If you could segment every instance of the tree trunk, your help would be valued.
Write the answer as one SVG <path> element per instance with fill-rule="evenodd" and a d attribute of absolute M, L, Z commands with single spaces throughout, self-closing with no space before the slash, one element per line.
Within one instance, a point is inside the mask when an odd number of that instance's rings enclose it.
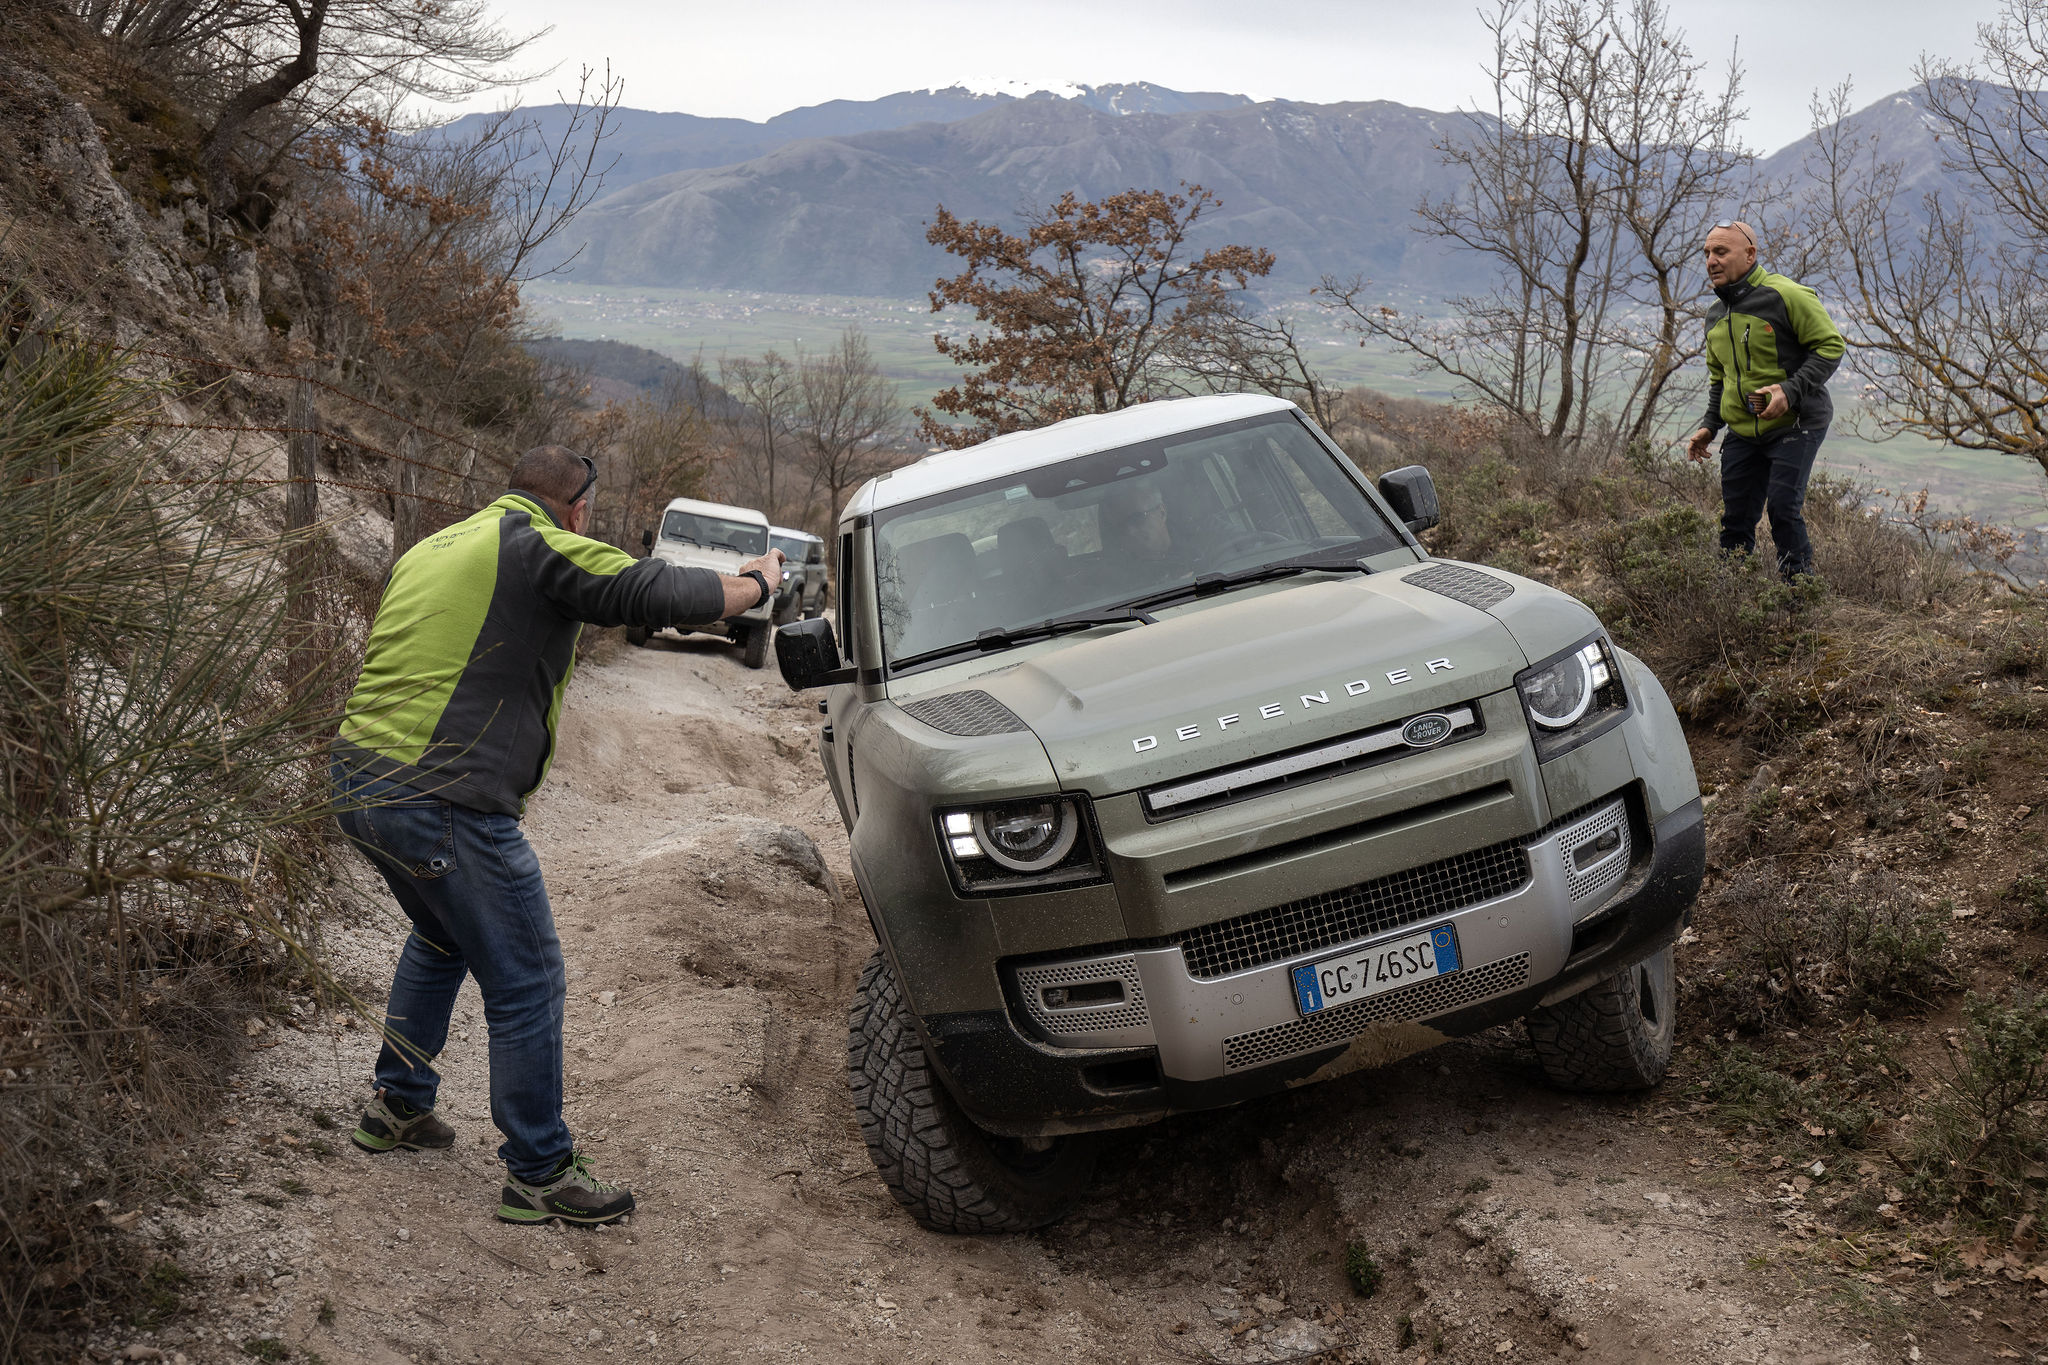
<path fill-rule="evenodd" d="M 421 445 L 417 430 L 409 430 L 399 452 L 405 458 L 395 463 L 393 483 L 393 537 L 392 560 L 393 564 L 420 539 L 421 508 L 417 499 L 419 464 Z"/>
<path fill-rule="evenodd" d="M 288 479 L 284 505 L 286 573 L 286 601 L 283 625 L 288 634 L 290 683 L 295 688 L 304 686 L 312 674 L 311 623 L 312 590 L 317 575 L 315 542 L 309 533 L 317 515 L 318 416 L 311 382 L 301 379 L 295 389 L 288 426 L 294 428 L 288 442 Z"/>
<path fill-rule="evenodd" d="M 296 3 L 288 4 L 299 39 L 299 51 L 265 79 L 243 88 L 228 101 L 201 149 L 200 160 L 206 176 L 211 207 L 215 213 L 226 214 L 240 203 L 228 165 L 235 143 L 249 121 L 258 111 L 281 102 L 294 90 L 318 74 L 319 47 L 330 0 L 314 0 L 310 7 L 302 11 Z"/>

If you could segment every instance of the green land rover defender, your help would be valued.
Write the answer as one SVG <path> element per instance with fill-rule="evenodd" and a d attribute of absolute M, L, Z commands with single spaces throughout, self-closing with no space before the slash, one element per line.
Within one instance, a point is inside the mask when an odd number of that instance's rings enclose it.
<path fill-rule="evenodd" d="M 1093 1133 L 1249 1099 L 1385 1062 L 1520 1016 L 1551 1078 L 1587 1091 L 1649 1087 L 1663 1075 L 1673 1040 L 1673 946 L 1696 898 L 1704 866 L 1702 807 L 1685 738 L 1660 683 L 1572 596 L 1500 570 L 1432 558 L 1414 536 L 1437 521 L 1435 488 L 1419 466 L 1370 480 L 1291 403 L 1230 395 L 1150 403 L 940 453 L 863 485 L 837 523 L 840 643 L 826 618 L 789 623 L 776 636 L 777 661 L 792 688 L 827 688 L 819 754 L 850 836 L 852 867 L 879 943 L 850 1008 L 849 1077 L 865 1141 L 889 1189 L 928 1227 L 964 1232 L 1026 1229 L 1059 1218 L 1091 1177 Z"/>

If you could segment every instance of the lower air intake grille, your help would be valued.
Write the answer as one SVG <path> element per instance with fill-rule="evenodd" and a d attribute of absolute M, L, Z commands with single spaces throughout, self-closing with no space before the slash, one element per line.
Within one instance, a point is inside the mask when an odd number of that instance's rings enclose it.
<path fill-rule="evenodd" d="M 1530 879 L 1530 866 L 1519 840 L 1487 847 L 1433 863 L 1197 928 L 1178 937 L 1190 975 L 1199 978 L 1218 977 L 1338 943 L 1361 939 L 1425 918 L 1444 914 L 1515 892 Z"/>
<path fill-rule="evenodd" d="M 1453 564 L 1438 563 L 1406 576 L 1404 581 L 1476 608 L 1486 609 L 1509 597 L 1515 590 L 1513 584 L 1480 571 Z"/>
<path fill-rule="evenodd" d="M 1529 954 L 1523 953 L 1479 967 L 1393 990 L 1361 1001 L 1224 1040 L 1225 1073 L 1243 1070 L 1350 1041 L 1376 1022 L 1425 1020 L 1524 985 L 1528 976 Z"/>
<path fill-rule="evenodd" d="M 912 717 L 945 733 L 962 737 L 974 737 L 1025 731 L 1028 727 L 1020 718 L 990 694 L 980 690 L 969 690 L 924 698 L 904 704 L 903 710 Z"/>
<path fill-rule="evenodd" d="M 1149 1023 L 1148 1007 L 1134 958 L 1129 953 L 1080 962 L 1056 963 L 1018 968 L 1016 976 L 1025 1009 L 1034 1023 L 1050 1035 L 1084 1034 L 1123 1028 L 1142 1028 Z M 1045 988 L 1097 984 L 1111 981 L 1122 983 L 1122 1000 L 1110 1005 L 1060 1009 L 1048 1006 L 1044 999 Z"/>

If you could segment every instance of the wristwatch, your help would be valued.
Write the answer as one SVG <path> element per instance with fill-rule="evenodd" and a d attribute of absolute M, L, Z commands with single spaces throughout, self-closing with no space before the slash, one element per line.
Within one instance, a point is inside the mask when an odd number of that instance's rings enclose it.
<path fill-rule="evenodd" d="M 752 579 L 760 585 L 761 595 L 749 610 L 756 608 L 768 600 L 772 594 L 772 590 L 763 573 L 757 569 L 750 569 L 736 576 Z"/>

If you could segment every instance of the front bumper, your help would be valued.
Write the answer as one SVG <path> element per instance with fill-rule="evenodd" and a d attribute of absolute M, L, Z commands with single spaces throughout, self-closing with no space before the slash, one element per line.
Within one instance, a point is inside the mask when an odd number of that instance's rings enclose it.
<path fill-rule="evenodd" d="M 1353 942 L 1322 945 L 1237 971 L 1195 976 L 1181 943 L 1134 946 L 1117 952 L 1018 964 L 1007 971 L 1013 1009 L 930 1015 L 922 1021 L 932 1057 L 967 1114 L 990 1131 L 1032 1137 L 1150 1122 L 1167 1114 L 1226 1105 L 1356 1066 L 1380 1064 L 1453 1036 L 1473 1033 L 1570 996 L 1675 939 L 1697 895 L 1704 867 L 1704 827 L 1698 800 L 1646 829 L 1636 801 L 1619 793 L 1523 840 L 1529 875 L 1513 890 L 1445 913 L 1417 916 Z M 1463 970 L 1304 1017 L 1294 1002 L 1291 969 L 1372 942 L 1446 924 L 1455 925 Z M 1045 1003 L 1063 984 L 1118 981 L 1120 995 L 1075 991 L 1084 1003 L 1054 1009 Z M 1626 837 L 1611 859 L 1571 856 L 1618 822 Z"/>

